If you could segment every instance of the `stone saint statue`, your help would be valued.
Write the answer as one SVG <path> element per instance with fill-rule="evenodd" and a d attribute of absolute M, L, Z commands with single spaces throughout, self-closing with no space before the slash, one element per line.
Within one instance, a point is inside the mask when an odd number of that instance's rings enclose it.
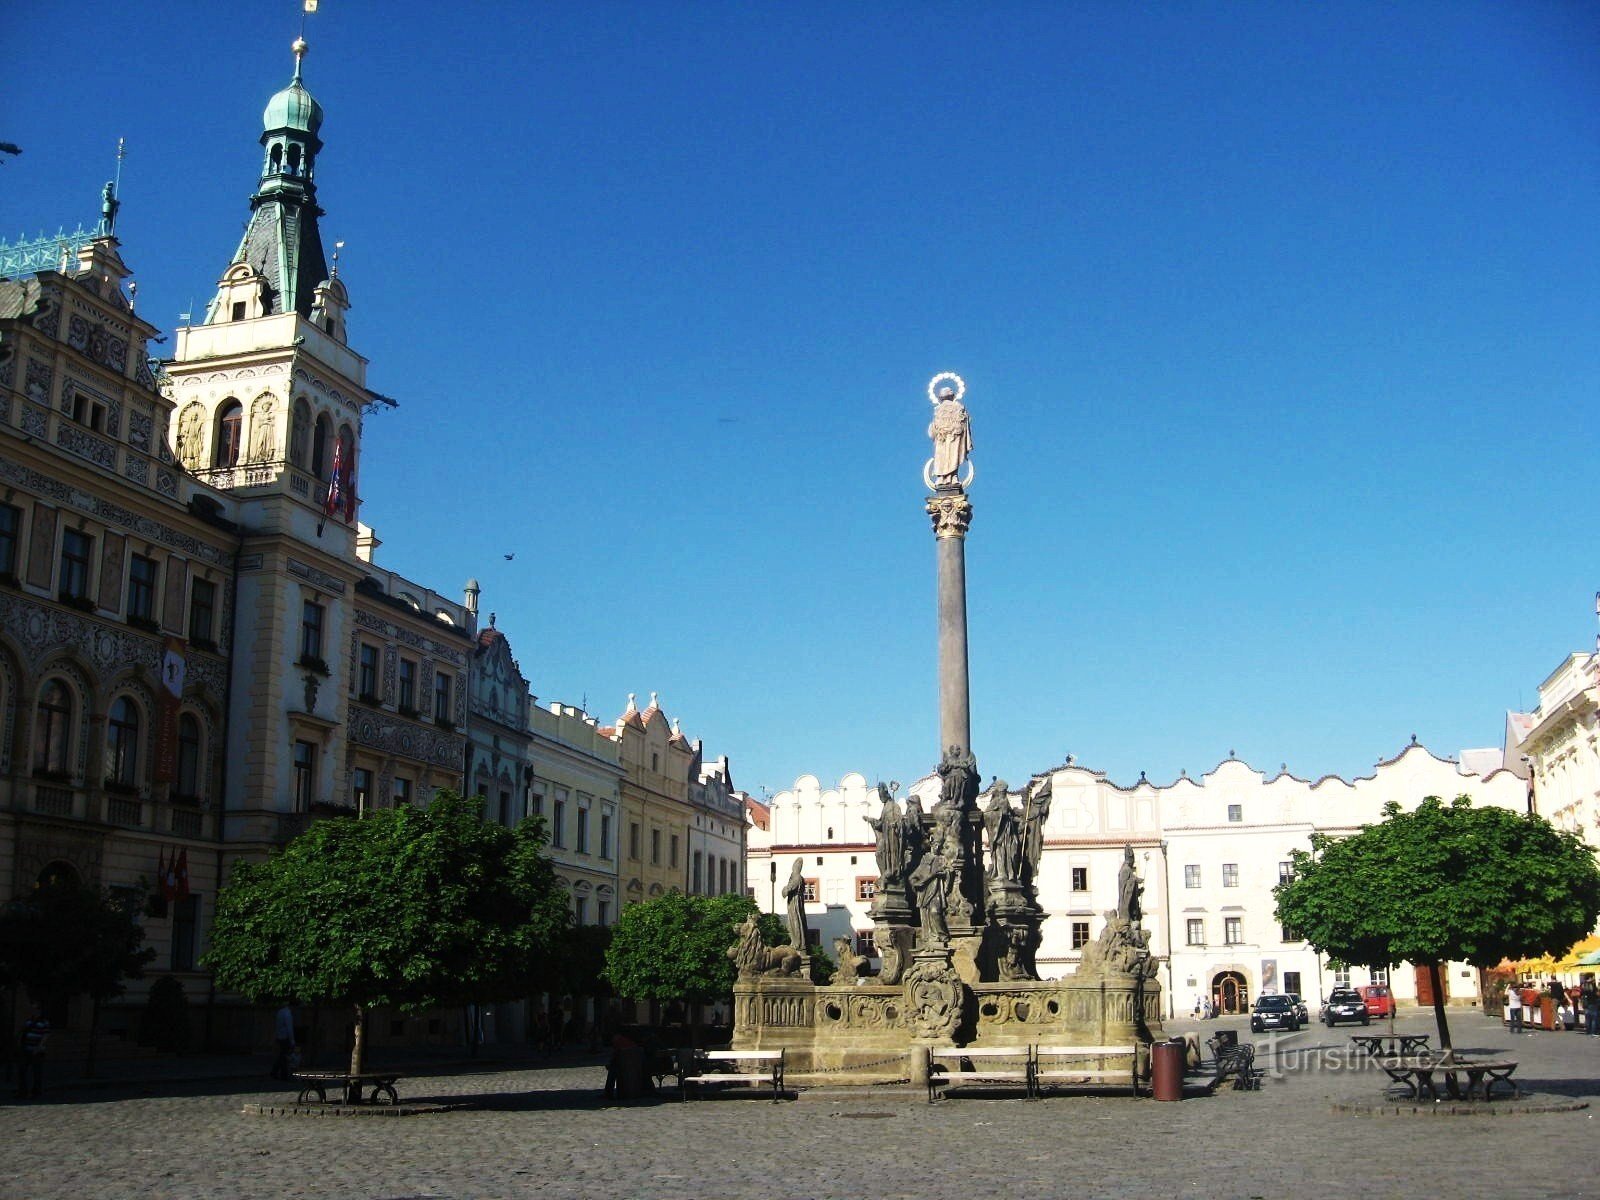
<path fill-rule="evenodd" d="M 950 876 L 954 874 L 952 863 L 941 853 L 944 843 L 942 836 L 932 843 L 907 881 L 915 894 L 924 937 L 923 945 L 948 943 L 949 935 L 946 919 L 947 903 L 946 894 Z"/>
<path fill-rule="evenodd" d="M 876 861 L 880 878 L 886 882 L 893 882 L 900 878 L 905 865 L 902 846 L 903 818 L 898 804 L 886 786 L 879 782 L 877 788 L 882 807 L 880 813 L 876 818 L 869 815 L 864 818 L 874 832 Z"/>
<path fill-rule="evenodd" d="M 1125 845 L 1124 860 L 1118 874 L 1118 915 L 1134 927 L 1139 927 L 1142 922 L 1142 906 L 1141 899 L 1143 886 L 1136 874 L 1134 852 L 1131 845 Z"/>
<path fill-rule="evenodd" d="M 1032 791 L 1024 811 L 1022 835 L 1022 853 L 1024 880 L 1030 883 L 1037 880 L 1044 842 L 1044 827 L 1050 813 L 1052 790 L 1050 778 L 1046 776 Z"/>
<path fill-rule="evenodd" d="M 796 857 L 790 875 L 782 890 L 782 894 L 786 901 L 786 921 L 791 944 L 799 953 L 805 953 L 807 945 L 805 913 L 805 881 L 802 874 L 804 858 Z"/>
<path fill-rule="evenodd" d="M 276 452 L 275 437 L 275 416 L 273 400 L 269 397 L 261 397 L 254 403 L 251 422 L 254 436 L 249 461 L 254 462 L 267 462 L 272 460 Z"/>
<path fill-rule="evenodd" d="M 997 779 L 990 788 L 990 799 L 983 812 L 983 821 L 989 838 L 991 879 L 998 882 L 1017 882 L 1021 848 L 1021 837 L 1016 810 L 1011 806 L 1007 781 Z"/>
<path fill-rule="evenodd" d="M 933 441 L 932 477 L 936 487 L 958 484 L 959 471 L 972 451 L 969 413 L 957 398 L 955 391 L 947 387 L 939 392 L 928 434 Z"/>
<path fill-rule="evenodd" d="M 180 463 L 188 469 L 195 470 L 201 466 L 204 453 L 204 411 L 198 403 L 191 403 L 184 409 L 179 421 L 177 452 Z"/>

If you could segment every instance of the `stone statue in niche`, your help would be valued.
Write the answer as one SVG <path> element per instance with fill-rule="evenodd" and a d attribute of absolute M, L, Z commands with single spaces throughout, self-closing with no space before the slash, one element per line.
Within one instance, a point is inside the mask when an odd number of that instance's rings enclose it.
<path fill-rule="evenodd" d="M 204 411 L 199 403 L 192 402 L 184 409 L 179 421 L 177 441 L 177 452 L 180 463 L 189 470 L 198 470 L 204 463 Z"/>
<path fill-rule="evenodd" d="M 1000 981 L 1009 982 L 1028 980 L 1035 978 L 1028 965 L 1030 930 L 1026 927 L 1018 925 L 1005 928 L 1005 944 L 997 962 L 997 968 Z"/>
<path fill-rule="evenodd" d="M 276 454 L 275 431 L 275 407 L 271 397 L 264 396 L 257 399 L 253 406 L 251 423 L 253 436 L 249 462 L 270 462 Z"/>

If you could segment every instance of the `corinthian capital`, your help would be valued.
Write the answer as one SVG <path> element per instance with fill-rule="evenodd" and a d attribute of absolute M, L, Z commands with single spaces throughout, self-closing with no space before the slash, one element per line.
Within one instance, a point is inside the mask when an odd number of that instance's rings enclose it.
<path fill-rule="evenodd" d="M 971 522 L 972 506 L 969 500 L 962 494 L 929 495 L 926 502 L 926 510 L 932 519 L 936 539 L 951 538 L 964 538 Z"/>

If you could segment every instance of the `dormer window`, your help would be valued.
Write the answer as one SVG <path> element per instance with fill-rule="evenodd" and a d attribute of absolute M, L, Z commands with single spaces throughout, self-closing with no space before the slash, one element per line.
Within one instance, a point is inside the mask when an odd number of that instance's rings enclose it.
<path fill-rule="evenodd" d="M 246 319 L 246 303 L 242 301 L 237 301 L 231 304 L 230 317 L 230 321 L 242 321 Z"/>

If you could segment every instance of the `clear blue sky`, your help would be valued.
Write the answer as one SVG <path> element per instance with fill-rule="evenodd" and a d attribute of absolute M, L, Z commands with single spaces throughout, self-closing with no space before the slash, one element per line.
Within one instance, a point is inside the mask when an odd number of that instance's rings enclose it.
<path fill-rule="evenodd" d="M 751 790 L 784 788 L 801 772 L 916 778 L 938 757 L 932 535 L 922 508 L 926 379 L 949 368 L 968 379 L 977 472 L 969 553 L 974 744 L 982 771 L 1017 778 L 1073 755 L 1122 782 L 1209 770 L 1232 749 L 1261 769 L 1358 775 L 1417 735 L 1440 755 L 1500 741 L 1505 709 L 1534 705 L 1537 683 L 1569 652 L 1594 645 L 1596 384 L 1600 381 L 1600 9 L 1586 4 L 458 4 L 325 0 L 309 24 L 305 82 L 327 110 L 318 189 L 353 298 L 352 341 L 401 408 L 368 421 L 361 486 L 385 565 L 451 594 L 475 575 L 541 699 L 582 700 L 606 720 L 651 690 Z M 0 166 L 0 229 L 8 236 L 94 219 L 118 135 L 128 138 L 120 232 L 145 315 L 165 329 L 202 308 L 236 243 L 257 174 L 260 110 L 289 76 L 298 0 L 55 5 L 19 0 L 6 10 L 10 69 L 0 128 L 25 154 Z"/>

